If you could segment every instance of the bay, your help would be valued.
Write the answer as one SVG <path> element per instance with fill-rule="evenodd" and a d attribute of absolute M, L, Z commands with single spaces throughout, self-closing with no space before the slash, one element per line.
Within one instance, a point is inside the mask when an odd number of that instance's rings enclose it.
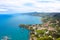
<path fill-rule="evenodd" d="M 41 17 L 28 15 L 15 15 L 17 14 L 13 15 L 9 15 L 5 14 L 4 16 L 4 14 L 0 14 L 0 40 L 5 36 L 7 36 L 11 38 L 10 40 L 29 40 L 29 30 L 22 28 L 19 27 L 20 24 L 41 24 L 42 22 L 41 21 Z"/>

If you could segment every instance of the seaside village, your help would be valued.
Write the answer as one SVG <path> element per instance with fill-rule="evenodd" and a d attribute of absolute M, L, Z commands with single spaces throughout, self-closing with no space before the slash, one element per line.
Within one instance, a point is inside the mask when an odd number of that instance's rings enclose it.
<path fill-rule="evenodd" d="M 59 27 L 60 26 L 60 20 L 57 20 L 57 19 L 56 20 L 50 20 L 44 23 L 44 22 L 42 24 L 24 25 L 24 24 L 22 24 L 20 26 L 22 26 L 23 28 L 27 28 L 28 30 L 30 30 L 30 39 L 29 40 L 60 40 L 60 27 Z M 44 20 L 45 21 L 45 20 Z"/>

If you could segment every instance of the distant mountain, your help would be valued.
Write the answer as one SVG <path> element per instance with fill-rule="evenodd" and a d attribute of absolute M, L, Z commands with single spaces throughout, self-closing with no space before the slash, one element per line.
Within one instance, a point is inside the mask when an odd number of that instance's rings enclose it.
<path fill-rule="evenodd" d="M 56 13 L 53 17 L 60 17 L 60 13 Z"/>
<path fill-rule="evenodd" d="M 22 13 L 22 15 L 26 15 L 37 16 L 43 16 L 41 17 L 46 16 L 53 16 L 57 14 L 60 14 L 60 13 L 46 13 L 34 12 L 31 12 L 27 13 Z"/>
<path fill-rule="evenodd" d="M 60 13 L 58 13 L 54 15 L 53 18 L 54 18 L 60 21 Z"/>

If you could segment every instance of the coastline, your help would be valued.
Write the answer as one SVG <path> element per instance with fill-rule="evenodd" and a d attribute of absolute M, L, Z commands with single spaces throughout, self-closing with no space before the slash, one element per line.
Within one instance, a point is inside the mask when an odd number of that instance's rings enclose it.
<path fill-rule="evenodd" d="M 56 30 L 52 27 L 47 27 L 49 28 L 45 27 L 41 27 L 44 26 L 41 24 L 37 24 L 29 25 L 21 24 L 21 26 L 20 24 L 21 28 L 25 28 L 31 31 L 30 32 L 29 35 L 30 33 L 30 39 L 28 40 L 37 40 L 37 37 L 34 35 L 37 35 L 36 31 L 39 30 L 43 30 L 47 32 L 44 33 L 47 33 L 49 31 L 54 31 Z M 42 25 L 43 26 L 41 26 L 41 25 Z M 47 30 L 48 31 L 46 31 L 46 30 Z"/>
<path fill-rule="evenodd" d="M 60 20 L 58 15 L 60 15 L 58 14 L 56 15 L 52 16 L 54 17 L 48 16 L 50 17 L 44 17 L 42 20 L 43 23 L 41 24 L 31 24 L 33 25 L 29 24 L 30 25 L 26 24 L 20 24 L 21 28 L 25 28 L 29 30 L 30 30 L 30 39 L 28 40 L 58 40 L 59 39 L 60 40 L 60 26 L 59 28 L 60 24 Z"/>

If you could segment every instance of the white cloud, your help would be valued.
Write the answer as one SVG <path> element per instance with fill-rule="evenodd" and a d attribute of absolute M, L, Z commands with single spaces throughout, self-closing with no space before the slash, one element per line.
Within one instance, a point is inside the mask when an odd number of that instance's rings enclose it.
<path fill-rule="evenodd" d="M 4 11 L 13 12 L 11 13 L 16 12 L 16 13 L 19 12 L 19 13 L 22 12 L 30 12 L 34 11 L 41 12 L 60 12 L 60 1 L 54 0 L 0 0 L 0 11 Z M 26 4 L 28 5 L 25 5 Z"/>
<path fill-rule="evenodd" d="M 9 10 L 6 9 L 0 9 L 0 12 L 5 12 Z"/>

